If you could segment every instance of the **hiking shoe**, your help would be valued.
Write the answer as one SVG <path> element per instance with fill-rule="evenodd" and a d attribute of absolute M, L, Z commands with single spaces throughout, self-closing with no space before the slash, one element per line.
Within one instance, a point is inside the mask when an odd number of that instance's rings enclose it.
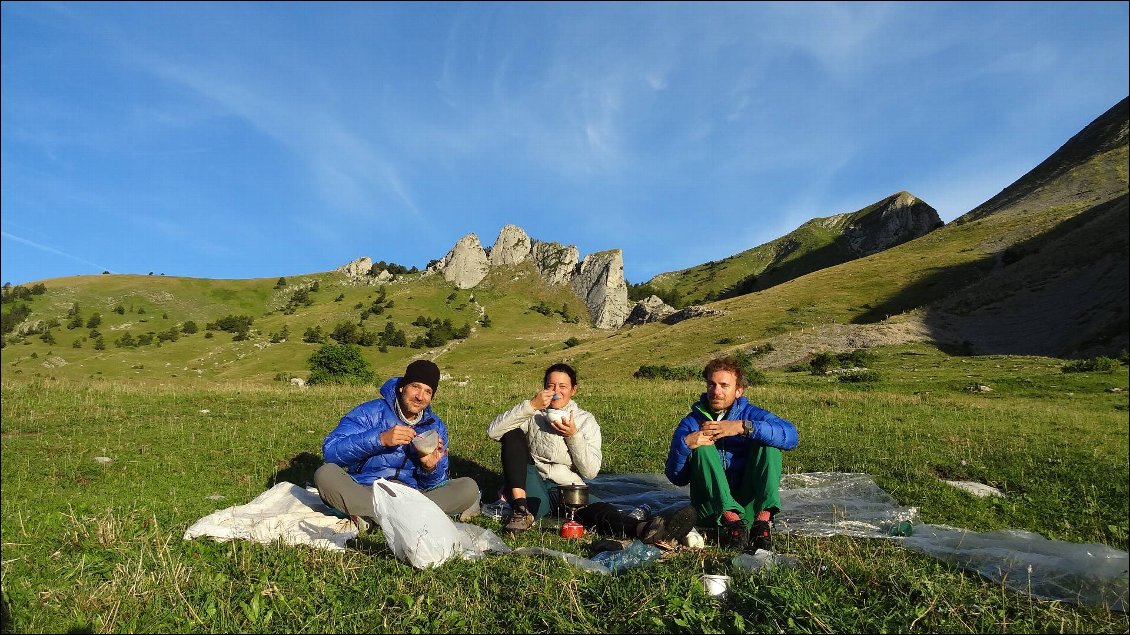
<path fill-rule="evenodd" d="M 467 522 L 472 518 L 480 514 L 481 512 L 481 504 L 477 498 L 472 505 L 458 515 L 458 522 Z"/>
<path fill-rule="evenodd" d="M 510 518 L 504 528 L 507 532 L 516 533 L 521 532 L 529 529 L 534 523 L 536 519 L 527 509 L 523 508 L 512 509 Z"/>
<path fill-rule="evenodd" d="M 667 514 L 658 516 L 648 521 L 640 535 L 640 540 L 646 544 L 653 545 L 658 542 L 667 541 L 678 541 L 683 539 L 695 525 L 697 521 L 697 514 L 692 506 L 688 505 Z"/>
<path fill-rule="evenodd" d="M 749 531 L 741 517 L 736 514 L 733 514 L 737 519 L 725 520 L 719 529 L 719 542 L 721 547 L 730 549 L 743 550 L 746 546 L 749 539 Z"/>
<path fill-rule="evenodd" d="M 771 528 L 769 521 L 759 520 L 754 522 L 750 531 L 748 545 L 746 551 L 751 554 L 755 554 L 757 550 L 772 551 Z"/>
<path fill-rule="evenodd" d="M 354 523 L 358 530 L 358 536 L 364 535 L 373 532 L 378 524 L 375 519 L 363 517 L 358 515 L 350 516 L 350 520 Z"/>

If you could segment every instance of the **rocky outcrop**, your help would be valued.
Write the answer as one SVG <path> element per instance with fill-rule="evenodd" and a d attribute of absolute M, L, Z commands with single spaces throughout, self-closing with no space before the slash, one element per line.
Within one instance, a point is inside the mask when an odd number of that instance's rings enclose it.
<path fill-rule="evenodd" d="M 462 237 L 449 252 L 439 261 L 432 268 L 441 272 L 446 279 L 460 289 L 467 289 L 476 286 L 488 273 L 490 266 L 488 257 L 477 236 L 473 233 Z"/>
<path fill-rule="evenodd" d="M 676 312 L 674 308 L 667 304 L 655 294 L 645 299 L 637 301 L 628 316 L 625 323 L 635 325 L 643 324 L 658 321 Z"/>
<path fill-rule="evenodd" d="M 564 246 L 554 242 L 544 242 L 534 240 L 532 246 L 531 257 L 539 273 L 548 284 L 559 285 L 569 283 L 575 274 L 579 260 L 579 250 L 574 246 Z"/>
<path fill-rule="evenodd" d="M 622 325 L 629 312 L 626 281 L 624 281 L 622 251 L 614 250 L 592 254 L 579 263 L 579 250 L 574 246 L 565 246 L 555 242 L 545 242 L 532 239 L 517 225 L 505 225 L 490 250 L 484 249 L 475 234 L 469 234 L 460 239 L 448 254 L 428 267 L 428 273 L 442 273 L 446 279 L 462 289 L 475 287 L 485 278 L 491 267 L 512 266 L 530 261 L 546 283 L 553 285 L 567 285 L 585 301 L 595 326 L 599 328 L 617 328 Z"/>
<path fill-rule="evenodd" d="M 711 309 L 696 305 L 692 305 L 677 311 L 665 317 L 661 321 L 665 324 L 672 325 L 685 320 L 694 318 L 721 315 L 725 315 L 725 311 Z"/>
<path fill-rule="evenodd" d="M 571 282 L 571 286 L 576 293 L 584 299 L 593 317 L 594 326 L 598 328 L 617 328 L 624 324 L 629 312 L 627 286 L 624 279 L 622 251 L 617 249 L 594 253 L 584 257 Z"/>
<path fill-rule="evenodd" d="M 515 265 L 525 261 L 531 252 L 532 242 L 526 232 L 516 225 L 508 224 L 502 228 L 493 246 L 489 252 L 489 264 L 493 267 L 503 265 Z"/>
<path fill-rule="evenodd" d="M 354 260 L 338 268 L 336 271 L 344 274 L 347 278 L 354 279 L 364 277 L 368 275 L 373 263 L 370 257 L 366 256 Z"/>
<path fill-rule="evenodd" d="M 857 218 L 844 231 L 843 236 L 849 249 L 860 257 L 879 252 L 922 236 L 943 225 L 942 221 L 936 210 L 911 194 L 904 191 L 887 198 L 877 204 L 877 208 Z"/>
<path fill-rule="evenodd" d="M 371 272 L 373 263 L 370 257 L 365 256 L 354 260 L 335 270 L 345 275 L 350 282 L 370 284 L 378 284 L 385 283 L 391 280 L 393 276 L 389 271 L 383 270 L 374 276 Z"/>

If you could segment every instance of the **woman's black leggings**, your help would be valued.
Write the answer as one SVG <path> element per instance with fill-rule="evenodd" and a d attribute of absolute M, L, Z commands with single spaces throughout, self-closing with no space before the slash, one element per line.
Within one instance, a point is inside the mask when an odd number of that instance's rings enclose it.
<path fill-rule="evenodd" d="M 509 500 L 511 489 L 516 488 L 524 490 L 526 486 L 527 466 L 533 463 L 525 434 L 518 428 L 504 434 L 501 440 L 502 450 L 502 461 L 505 495 Z M 577 521 L 601 534 L 625 537 L 636 537 L 638 521 L 619 510 L 609 503 L 597 502 L 578 509 L 573 516 Z M 563 516 L 567 515 L 567 509 L 557 509 L 557 514 Z"/>
<path fill-rule="evenodd" d="M 516 488 L 524 490 L 526 486 L 527 466 L 532 463 L 525 434 L 519 429 L 514 429 L 504 434 L 501 439 L 501 458 L 505 488 L 504 493 L 507 499 L 511 497 L 510 490 Z"/>

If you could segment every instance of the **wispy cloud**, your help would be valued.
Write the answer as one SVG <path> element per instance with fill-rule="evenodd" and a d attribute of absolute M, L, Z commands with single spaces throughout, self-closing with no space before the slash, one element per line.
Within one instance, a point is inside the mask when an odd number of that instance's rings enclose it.
<path fill-rule="evenodd" d="M 61 256 L 91 267 L 100 271 L 107 271 L 109 268 L 55 248 L 45 245 L 5 232 L 0 231 L 0 236 L 40 250 L 53 255 Z"/>

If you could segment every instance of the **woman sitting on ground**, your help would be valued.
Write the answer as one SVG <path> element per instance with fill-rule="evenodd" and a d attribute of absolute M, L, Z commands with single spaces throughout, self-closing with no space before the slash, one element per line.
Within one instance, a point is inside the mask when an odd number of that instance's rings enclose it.
<path fill-rule="evenodd" d="M 602 461 L 600 428 L 593 414 L 579 407 L 573 399 L 578 389 L 576 371 L 567 364 L 557 363 L 545 370 L 542 390 L 495 418 L 487 429 L 488 436 L 501 443 L 501 459 L 504 482 L 502 493 L 511 506 L 511 515 L 504 529 L 513 533 L 527 530 L 539 519 L 551 513 L 561 516 L 567 515 L 557 491 L 559 485 L 579 485 L 598 475 Z M 639 539 L 646 543 L 682 539 L 694 526 L 696 519 L 694 509 L 688 506 L 666 515 L 640 520 L 622 512 L 612 505 L 590 497 L 590 504 L 575 510 L 575 519 L 586 527 L 607 535 Z M 550 419 L 547 409 L 560 412 L 561 418 Z"/>

